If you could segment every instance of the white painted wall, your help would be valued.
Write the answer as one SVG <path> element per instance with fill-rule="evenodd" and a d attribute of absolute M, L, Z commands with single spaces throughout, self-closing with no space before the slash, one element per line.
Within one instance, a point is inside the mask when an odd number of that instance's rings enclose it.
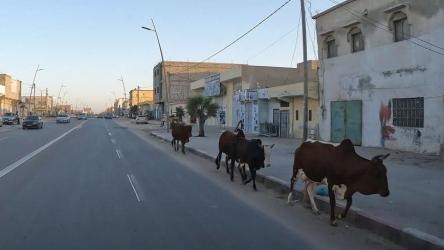
<path fill-rule="evenodd" d="M 363 111 L 362 146 L 381 147 L 381 127 L 379 119 L 379 112 L 381 104 L 387 105 L 390 99 L 397 98 L 424 97 L 424 128 L 407 128 L 394 126 L 395 130 L 391 140 L 386 140 L 384 144 L 387 148 L 425 153 L 439 153 L 440 147 L 444 142 L 444 56 L 426 50 L 408 41 L 394 43 L 392 34 L 375 28 L 364 22 L 361 27 L 365 38 L 366 47 L 364 51 L 350 54 L 350 44 L 346 41 L 344 24 L 357 18 L 340 9 L 317 19 L 318 34 L 329 30 L 333 30 L 338 41 L 338 57 L 327 59 L 321 59 L 321 67 L 319 74 L 321 89 L 321 105 L 324 105 L 324 112 L 320 111 L 320 135 L 322 140 L 330 140 L 330 128 L 331 122 L 330 111 L 330 102 L 338 100 L 363 100 Z M 444 4 L 440 2 L 437 6 L 430 6 L 426 8 L 435 8 L 435 11 L 429 9 L 418 11 L 413 7 L 425 7 L 427 1 L 412 1 L 416 3 L 411 5 L 408 11 L 411 25 L 411 34 L 424 40 L 439 44 L 444 47 Z M 368 9 L 369 17 L 382 23 L 387 24 L 383 10 L 400 1 L 362 0 L 356 1 L 352 8 L 359 10 Z M 323 55 L 323 36 L 318 36 L 321 58 Z M 421 134 L 420 138 L 416 137 L 418 130 Z M 390 123 L 392 124 L 393 114 Z"/>

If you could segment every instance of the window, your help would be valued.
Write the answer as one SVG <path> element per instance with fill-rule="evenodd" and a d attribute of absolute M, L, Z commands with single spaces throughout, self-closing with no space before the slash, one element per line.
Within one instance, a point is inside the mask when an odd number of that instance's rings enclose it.
<path fill-rule="evenodd" d="M 407 22 L 407 16 L 402 12 L 397 12 L 391 18 L 394 36 L 394 41 L 397 42 L 405 40 L 409 38 L 409 26 Z"/>
<path fill-rule="evenodd" d="M 328 58 L 336 57 L 337 55 L 337 48 L 335 39 L 331 36 L 330 36 L 326 38 L 325 43 L 327 55 L 327 59 Z"/>
<path fill-rule="evenodd" d="M 310 121 L 312 121 L 312 110 L 309 110 L 308 115 L 309 116 L 308 119 Z"/>
<path fill-rule="evenodd" d="M 417 98 L 407 98 L 393 99 L 393 124 L 396 126 L 405 127 L 409 127 L 424 128 L 424 97 L 419 97 Z"/>
<path fill-rule="evenodd" d="M 351 47 L 352 53 L 353 53 L 364 50 L 364 38 L 362 33 L 360 29 L 355 27 L 356 28 L 352 28 L 349 33 L 349 38 L 351 43 Z"/>
<path fill-rule="evenodd" d="M 280 107 L 289 107 L 289 102 L 284 101 L 280 101 Z"/>
<path fill-rule="evenodd" d="M 299 113 L 297 109 L 295 112 L 295 120 L 299 120 Z"/>

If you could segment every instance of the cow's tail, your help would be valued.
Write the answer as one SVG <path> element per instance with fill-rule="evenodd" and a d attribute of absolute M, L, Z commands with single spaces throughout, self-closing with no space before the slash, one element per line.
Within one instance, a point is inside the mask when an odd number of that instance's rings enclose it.
<path fill-rule="evenodd" d="M 291 199 L 292 200 L 295 183 L 297 182 L 297 177 L 299 168 L 298 167 L 296 164 L 296 158 L 298 150 L 298 148 L 295 153 L 294 159 L 293 170 L 293 174 L 290 181 L 290 188 L 288 197 L 287 202 L 290 203 L 291 203 Z"/>

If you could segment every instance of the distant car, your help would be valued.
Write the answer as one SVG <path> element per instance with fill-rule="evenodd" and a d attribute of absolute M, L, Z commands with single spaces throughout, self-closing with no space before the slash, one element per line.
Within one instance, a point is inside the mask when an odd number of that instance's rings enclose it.
<path fill-rule="evenodd" d="M 137 116 L 135 120 L 135 123 L 138 124 L 148 124 L 148 120 L 146 116 Z"/>
<path fill-rule="evenodd" d="M 11 124 L 9 125 L 19 124 L 19 117 L 14 113 L 9 112 L 5 113 L 2 117 L 2 120 L 3 124 Z"/>
<path fill-rule="evenodd" d="M 24 129 L 31 128 L 35 128 L 39 129 L 43 128 L 43 121 L 41 117 L 37 116 L 28 116 L 23 120 L 22 127 Z"/>
<path fill-rule="evenodd" d="M 112 119 L 113 118 L 112 114 L 107 114 L 103 117 L 106 119 Z"/>
<path fill-rule="evenodd" d="M 66 114 L 59 114 L 56 118 L 56 123 L 70 123 L 70 116 Z"/>
<path fill-rule="evenodd" d="M 77 117 L 78 120 L 87 120 L 87 115 L 85 114 L 79 114 Z"/>

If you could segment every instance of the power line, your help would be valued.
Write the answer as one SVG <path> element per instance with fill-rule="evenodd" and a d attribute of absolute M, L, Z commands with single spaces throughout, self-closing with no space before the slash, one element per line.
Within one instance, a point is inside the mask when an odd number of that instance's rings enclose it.
<path fill-rule="evenodd" d="M 308 31 L 309 36 L 313 51 L 313 54 L 316 59 L 319 57 L 317 57 L 317 53 L 316 51 L 314 39 L 312 37 L 311 32 L 310 25 L 307 25 Z"/>
<path fill-rule="evenodd" d="M 383 24 L 369 18 L 355 13 L 357 12 L 352 9 L 351 9 L 344 5 L 342 7 L 354 16 L 360 19 L 362 18 L 365 21 L 376 27 L 389 33 L 392 33 L 389 27 Z M 414 40 L 410 39 L 406 39 L 406 41 L 410 42 L 418 46 L 430 51 L 444 56 L 444 53 L 440 52 L 414 41 Z M 419 38 L 409 35 L 409 38 L 413 38 L 419 40 L 424 43 L 428 44 L 434 47 L 444 50 L 444 48 Z M 335 4 L 339 4 L 337 1 L 333 0 L 328 0 L 331 2 Z"/>
<path fill-rule="evenodd" d="M 251 28 L 246 32 L 241 35 L 237 38 L 221 49 L 212 54 L 199 62 L 196 63 L 187 68 L 183 71 L 181 72 L 177 72 L 177 74 L 187 72 L 188 70 L 193 68 L 209 60 L 219 54 L 233 45 L 246 36 L 262 24 L 269 19 L 284 7 L 292 1 L 293 0 L 287 0 L 286 2 L 282 4 L 282 5 L 267 16 Z"/>
<path fill-rule="evenodd" d="M 297 29 L 295 28 L 300 28 L 298 27 L 293 27 L 292 29 L 287 32 L 283 35 L 281 36 L 276 40 L 271 43 L 254 55 L 248 58 L 247 61 L 248 61 L 260 55 L 272 47 L 279 42 L 285 38 L 289 35 Z"/>

